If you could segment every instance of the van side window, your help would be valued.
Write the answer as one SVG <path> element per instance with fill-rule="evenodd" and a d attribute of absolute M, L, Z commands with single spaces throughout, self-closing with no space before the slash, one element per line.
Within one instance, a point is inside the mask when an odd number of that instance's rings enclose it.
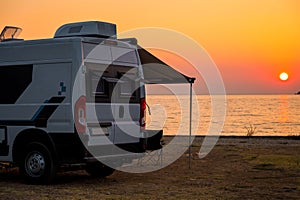
<path fill-rule="evenodd" d="M 14 104 L 22 94 L 32 81 L 32 75 L 33 65 L 18 65 L 16 66 L 0 66 L 0 87 L 1 93 L 0 100 L 0 104 Z"/>

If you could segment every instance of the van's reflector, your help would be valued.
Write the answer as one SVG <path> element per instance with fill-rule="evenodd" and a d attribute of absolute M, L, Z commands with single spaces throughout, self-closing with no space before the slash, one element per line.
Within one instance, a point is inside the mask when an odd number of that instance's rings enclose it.
<path fill-rule="evenodd" d="M 86 131 L 86 98 L 85 96 L 81 96 L 77 101 L 75 105 L 75 110 L 74 114 L 75 122 L 75 126 L 78 133 L 85 133 Z"/>

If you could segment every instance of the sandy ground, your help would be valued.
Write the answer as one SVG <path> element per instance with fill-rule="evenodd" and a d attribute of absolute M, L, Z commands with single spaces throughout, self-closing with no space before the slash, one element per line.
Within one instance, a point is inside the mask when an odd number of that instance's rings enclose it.
<path fill-rule="evenodd" d="M 192 149 L 191 169 L 189 169 L 189 159 L 188 154 L 184 154 L 176 162 L 165 168 L 154 172 L 139 174 L 134 174 L 117 171 L 112 175 L 104 179 L 93 178 L 89 176 L 83 171 L 79 171 L 59 173 L 55 184 L 46 186 L 29 185 L 25 184 L 19 176 L 16 170 L 2 170 L 0 174 L 0 199 L 107 199 L 300 199 L 300 137 L 288 138 L 256 138 L 228 137 L 220 138 L 217 144 L 210 154 L 201 160 L 197 155 L 203 139 L 200 137 L 195 139 Z M 164 139 L 167 144 L 170 139 L 169 137 Z"/>

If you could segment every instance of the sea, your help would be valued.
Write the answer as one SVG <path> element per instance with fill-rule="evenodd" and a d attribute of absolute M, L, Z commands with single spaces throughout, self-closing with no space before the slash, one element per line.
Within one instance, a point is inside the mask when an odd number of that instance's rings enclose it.
<path fill-rule="evenodd" d="M 190 117 L 190 97 L 186 95 L 179 96 L 171 95 L 148 95 L 147 100 L 148 108 L 146 121 L 148 129 L 158 130 L 163 129 L 165 135 L 187 135 L 191 133 L 193 135 L 211 135 L 234 136 L 245 136 L 249 135 L 256 136 L 300 136 L 300 95 L 229 95 L 223 96 L 197 95 L 193 95 L 192 100 L 192 113 Z M 213 99 L 221 99 L 221 101 L 216 101 Z"/>

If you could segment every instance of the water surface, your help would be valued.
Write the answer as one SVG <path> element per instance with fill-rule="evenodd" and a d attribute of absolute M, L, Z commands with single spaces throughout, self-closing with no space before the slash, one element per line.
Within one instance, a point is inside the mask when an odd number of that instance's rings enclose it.
<path fill-rule="evenodd" d="M 247 136 L 247 129 L 251 126 L 255 128 L 255 136 L 283 136 L 300 135 L 300 95 L 226 95 L 226 114 L 223 129 L 220 135 L 230 135 Z M 147 95 L 147 102 L 151 108 L 151 116 L 147 113 L 148 128 L 153 129 L 158 129 L 163 128 L 164 134 L 168 135 L 179 134 L 189 134 L 189 96 L 181 96 L 177 97 L 172 95 Z M 193 101 L 193 127 L 193 134 L 198 135 L 206 135 L 208 130 L 209 125 L 213 125 L 213 123 L 222 123 L 220 122 L 211 122 L 211 99 L 209 95 L 199 95 L 195 97 L 198 102 Z M 199 126 L 195 129 L 195 124 Z"/>

